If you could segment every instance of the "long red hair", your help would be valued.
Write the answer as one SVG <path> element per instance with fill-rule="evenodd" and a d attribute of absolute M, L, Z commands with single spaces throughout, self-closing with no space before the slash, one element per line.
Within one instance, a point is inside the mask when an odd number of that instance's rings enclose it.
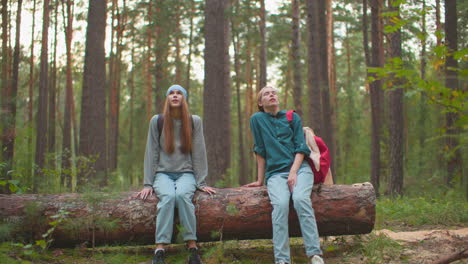
<path fill-rule="evenodd" d="M 181 153 L 190 153 L 192 150 L 192 120 L 188 105 L 185 97 L 182 97 L 181 107 L 181 119 L 182 123 L 181 132 Z M 174 138 L 173 117 L 171 111 L 174 108 L 170 106 L 170 98 L 168 95 L 165 102 L 163 111 L 164 123 L 163 129 L 165 137 L 164 148 L 167 153 L 173 153 L 175 149 Z"/>

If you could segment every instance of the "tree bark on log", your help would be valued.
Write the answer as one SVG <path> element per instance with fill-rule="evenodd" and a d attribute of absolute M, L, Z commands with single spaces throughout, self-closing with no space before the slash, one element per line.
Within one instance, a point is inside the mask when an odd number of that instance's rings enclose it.
<path fill-rule="evenodd" d="M 67 211 L 64 221 L 58 224 L 53 234 L 54 246 L 63 247 L 85 243 L 100 244 L 154 244 L 155 221 L 157 198 L 153 196 L 145 201 L 135 198 L 136 192 L 126 192 L 118 194 L 52 194 L 0 195 L 0 222 L 13 225 L 11 236 L 16 237 L 20 236 L 38 239 L 51 227 L 48 223 L 58 219 L 51 217 L 58 214 L 60 209 Z M 272 237 L 271 213 L 272 209 L 265 186 L 253 188 L 244 187 L 216 189 L 217 193 L 211 196 L 197 191 L 193 199 L 196 209 L 198 242 L 238 239 L 268 239 Z M 365 234 L 373 230 L 375 219 L 375 191 L 370 183 L 349 185 L 315 185 L 311 197 L 320 236 Z M 291 201 L 289 220 L 289 232 L 291 237 L 301 236 L 298 220 Z M 177 226 L 175 224 L 173 242 L 182 242 L 176 240 Z"/>

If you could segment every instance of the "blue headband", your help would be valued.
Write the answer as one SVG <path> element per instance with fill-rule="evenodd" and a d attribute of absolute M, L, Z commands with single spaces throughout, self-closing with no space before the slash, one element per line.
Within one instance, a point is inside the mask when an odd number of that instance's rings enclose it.
<path fill-rule="evenodd" d="M 173 85 L 167 90 L 166 95 L 167 96 L 168 96 L 170 92 L 174 90 L 178 90 L 183 93 L 184 96 L 187 100 L 187 92 L 182 86 L 178 85 Z"/>

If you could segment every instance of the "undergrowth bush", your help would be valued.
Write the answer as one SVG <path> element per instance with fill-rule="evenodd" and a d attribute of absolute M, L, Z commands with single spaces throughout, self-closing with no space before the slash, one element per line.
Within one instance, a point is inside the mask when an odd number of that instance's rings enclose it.
<path fill-rule="evenodd" d="M 377 219 L 376 224 L 376 228 L 384 228 L 392 226 L 396 223 L 413 226 L 432 225 L 438 225 L 451 226 L 462 225 L 468 223 L 468 203 L 464 198 L 462 193 L 454 191 L 449 192 L 436 196 L 403 197 L 393 198 L 383 197 L 377 201 L 376 212 Z"/>

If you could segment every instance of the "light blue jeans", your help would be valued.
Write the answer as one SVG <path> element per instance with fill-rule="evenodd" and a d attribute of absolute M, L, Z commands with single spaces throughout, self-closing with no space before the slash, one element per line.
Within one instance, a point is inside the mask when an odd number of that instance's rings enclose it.
<path fill-rule="evenodd" d="M 196 235 L 196 226 L 195 207 L 192 201 L 193 196 L 196 189 L 196 182 L 193 173 L 157 173 L 153 184 L 153 188 L 159 200 L 157 207 L 156 230 L 156 244 L 162 243 L 167 244 L 171 243 L 174 221 L 174 210 L 176 206 L 178 209 L 179 217 L 182 228 L 182 232 L 184 241 L 191 240 L 197 240 Z"/>
<path fill-rule="evenodd" d="M 291 264 L 290 253 L 288 224 L 289 206 L 291 195 L 288 187 L 287 180 L 289 172 L 273 174 L 268 180 L 267 185 L 268 192 L 273 209 L 272 216 L 274 253 L 276 263 L 283 261 Z M 303 163 L 298 171 L 296 185 L 292 192 L 292 196 L 294 207 L 298 216 L 307 256 L 321 255 L 320 243 L 312 201 L 310 200 L 313 185 L 314 177 L 313 173 L 310 167 L 307 163 Z"/>

